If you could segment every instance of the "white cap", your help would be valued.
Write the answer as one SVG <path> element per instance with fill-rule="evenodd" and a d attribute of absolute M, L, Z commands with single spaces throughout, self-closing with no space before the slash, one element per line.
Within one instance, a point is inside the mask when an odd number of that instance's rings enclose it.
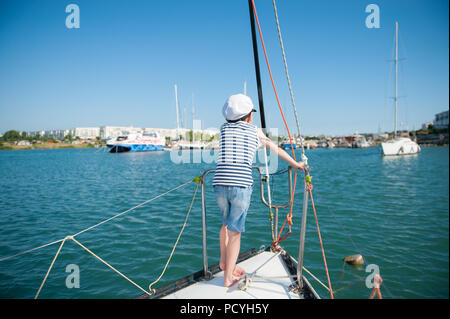
<path fill-rule="evenodd" d="M 239 119 L 243 117 L 251 112 L 256 112 L 256 111 L 250 98 L 243 94 L 237 94 L 229 97 L 225 103 L 222 112 L 226 120 L 234 121 Z"/>

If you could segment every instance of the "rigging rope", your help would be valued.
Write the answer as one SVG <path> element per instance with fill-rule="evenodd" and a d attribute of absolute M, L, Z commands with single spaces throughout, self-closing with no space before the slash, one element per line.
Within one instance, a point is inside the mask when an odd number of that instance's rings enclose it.
<path fill-rule="evenodd" d="M 257 24 L 266 62 L 272 85 L 280 112 L 288 134 L 292 152 L 294 160 L 296 161 L 295 153 L 292 140 L 291 134 L 284 115 L 278 96 L 274 82 L 262 34 L 261 28 L 255 7 L 254 0 L 251 0 Z M 285 220 L 281 228 L 276 242 L 272 244 L 275 247 L 280 247 L 277 245 L 291 234 L 292 218 L 292 214 L 295 191 L 297 175 L 297 168 L 295 171 L 291 204 L 290 211 Z M 311 178 L 307 173 L 306 162 L 305 165 L 305 185 L 310 195 L 314 212 L 320 242 L 327 276 L 331 298 L 334 299 L 327 265 L 317 217 L 313 200 Z M 277 29 L 282 51 L 284 64 L 292 102 L 298 131 L 301 140 L 300 131 L 300 127 L 296 110 L 294 98 L 289 76 L 285 54 L 279 24 L 275 1 L 273 0 L 274 11 L 277 25 Z M 289 229 L 282 237 L 281 235 L 286 222 L 289 224 Z M 305 160 L 303 142 L 301 142 L 302 148 L 302 159 Z"/>
<path fill-rule="evenodd" d="M 169 190 L 152 198 L 137 205 L 123 212 L 109 218 L 97 224 L 83 230 L 79 232 L 72 236 L 77 236 L 85 232 L 103 224 L 109 221 L 127 213 L 138 208 L 147 204 L 157 199 L 166 195 L 171 192 L 172 192 L 189 184 L 193 182 L 192 180 L 187 182 Z"/>
<path fill-rule="evenodd" d="M 321 247 L 322 254 L 325 268 L 328 282 L 331 299 L 334 299 L 333 290 L 332 290 L 330 278 L 326 260 L 325 253 L 322 240 L 318 222 L 316 211 L 312 194 L 312 184 L 308 182 L 308 190 L 311 200 L 313 210 L 315 218 L 318 234 Z"/>
<path fill-rule="evenodd" d="M 71 239 L 72 240 L 103 263 L 107 266 L 113 270 L 142 291 L 147 294 L 150 295 L 147 291 L 126 276 L 108 263 L 94 253 L 76 240 L 73 236 L 67 236 L 63 241 L 58 250 L 45 276 L 34 298 L 35 299 L 37 299 L 41 291 L 56 260 L 59 255 L 60 252 L 63 245 L 67 239 Z"/>
<path fill-rule="evenodd" d="M 274 11 L 277 28 L 283 60 L 285 69 L 286 77 L 290 94 L 291 101 L 297 126 L 298 134 L 302 151 L 302 155 L 304 155 L 304 149 L 303 140 L 301 136 L 301 133 L 299 121 L 296 108 L 294 96 L 293 92 L 289 75 L 286 57 L 280 28 L 275 0 L 272 0 Z"/>
<path fill-rule="evenodd" d="M 362 251 L 356 244 L 347 230 L 341 223 L 335 214 L 330 208 L 326 202 L 324 202 L 326 207 L 328 211 L 337 223 L 338 225 L 347 237 L 355 249 L 360 255 L 364 256 L 363 260 L 365 265 L 370 263 L 367 260 L 367 254 L 364 254 Z M 382 288 L 384 288 L 391 298 L 395 299 L 395 298 L 390 291 L 386 285 L 387 284 L 383 284 Z M 318 192 L 316 187 L 316 192 L 319 197 L 321 196 L 319 190 Z"/>
<path fill-rule="evenodd" d="M 292 151 L 293 159 L 296 161 L 295 153 L 292 140 L 292 137 L 284 115 L 278 96 L 271 70 L 262 33 L 261 28 L 256 10 L 255 3 L 254 5 L 254 0 L 251 0 L 252 5 L 254 14 L 256 20 L 261 41 L 265 57 L 266 63 L 270 77 L 272 85 L 277 102 L 282 118 L 288 134 L 291 147 Z M 292 218 L 293 205 L 296 185 L 297 177 L 297 169 L 295 169 L 295 173 L 294 177 L 292 197 L 291 200 L 290 211 L 285 220 L 281 228 L 276 241 L 271 245 L 275 248 L 279 247 L 278 245 L 280 242 L 280 236 L 287 221 L 289 225 L 289 231 L 285 232 L 289 235 L 282 237 L 286 238 L 290 235 L 291 231 L 291 226 L 293 225 Z"/>
<path fill-rule="evenodd" d="M 5 257 L 0 259 L 0 262 L 25 254 L 32 252 L 36 250 L 50 246 L 63 241 L 65 239 L 60 239 L 37 247 L 23 251 L 13 255 Z"/>
<path fill-rule="evenodd" d="M 101 258 L 94 253 L 79 242 L 74 238 L 72 237 L 69 239 L 71 239 L 81 247 L 107 266 L 114 271 L 120 275 L 135 286 L 148 295 L 151 295 L 147 291 L 132 280 L 119 271 Z"/>
<path fill-rule="evenodd" d="M 173 248 L 169 258 L 165 266 L 163 271 L 156 281 L 149 285 L 149 291 L 147 291 L 114 267 L 94 253 L 74 238 L 75 235 L 71 236 L 67 236 L 63 239 L 61 244 L 37 292 L 34 299 L 37 299 L 51 271 L 56 260 L 59 255 L 62 248 L 66 240 L 69 239 L 73 241 L 85 250 L 118 274 L 149 296 L 156 291 L 150 287 L 159 281 L 165 272 L 168 265 L 172 257 L 180 238 L 187 223 L 188 218 L 192 209 L 196 196 L 200 182 L 197 182 L 197 186 L 194 193 L 187 215 L 184 224 Z M 143 204 L 135 206 L 135 208 L 139 207 L 143 205 Z M 163 196 L 159 195 L 153 199 Z M 179 186 L 171 190 L 179 188 Z M 148 203 L 150 201 L 147 201 L 143 203 Z M 103 222 L 113 219 L 111 218 Z M 89 229 L 95 228 L 94 227 L 90 227 Z M 194 181 L 198 181 L 195 178 Z M 187 183 L 181 185 L 187 185 Z M 100 223 L 94 226 L 102 224 Z M 127 213 L 130 209 L 126 211 Z M 120 215 L 119 213 L 116 217 Z M 169 192 L 165 192 L 165 194 Z M 122 214 L 126 212 L 120 213 Z M 191 183 L 192 181 L 188 182 Z"/>
<path fill-rule="evenodd" d="M 281 33 L 276 5 L 275 0 L 272 0 L 274 11 L 275 18 L 280 45 L 283 59 L 288 86 L 295 118 L 302 151 L 302 158 L 304 155 L 304 150 L 303 139 L 301 136 L 300 126 L 296 109 L 294 96 L 290 79 L 288 69 L 285 51 L 282 38 Z M 359 250 L 356 245 L 346 231 L 344 231 L 349 238 L 355 248 Z M 312 195 L 310 191 L 311 199 L 313 201 Z M 316 219 L 317 227 L 319 227 L 317 221 L 317 217 Z M 381 294 L 378 295 L 381 299 Z M 379 293 L 379 286 L 377 292 Z M 327 209 L 331 212 L 329 208 Z M 372 296 L 373 297 L 375 290 Z M 335 217 L 334 215 L 333 213 L 333 217 Z M 343 228 L 341 224 L 341 228 Z M 320 238 L 320 232 L 319 235 Z M 325 255 L 324 258 L 325 260 Z M 327 274 L 328 276 L 328 271 Z"/>
<path fill-rule="evenodd" d="M 125 211 L 115 215 L 105 220 L 87 228 L 71 236 L 75 237 L 98 226 L 127 213 L 138 208 L 172 192 L 189 184 L 195 181 L 191 180 L 187 182 L 173 188 L 148 200 L 145 201 Z M 65 240 L 67 238 L 63 238 L 43 245 L 14 254 L 0 259 L 0 262 L 8 260 L 18 256 L 32 252 L 37 250 L 43 248 L 59 243 Z"/>
<path fill-rule="evenodd" d="M 314 279 L 320 284 L 328 291 L 330 291 L 328 287 L 321 281 L 315 276 L 305 267 L 303 266 L 302 268 Z M 291 260 L 292 260 L 296 263 L 298 263 L 298 261 L 297 261 L 291 256 L 290 255 Z"/>
<path fill-rule="evenodd" d="M 37 299 L 42 289 L 44 284 L 45 284 L 47 278 L 60 252 L 67 238 L 66 236 L 62 242 L 51 264 L 40 286 L 34 298 L 35 299 Z"/>
<path fill-rule="evenodd" d="M 155 284 L 161 279 L 165 272 L 167 268 L 167 267 L 171 260 L 180 238 L 183 232 L 188 220 L 191 211 L 195 200 L 196 196 L 200 183 L 197 183 L 197 186 L 194 193 L 185 221 L 183 225 L 176 241 L 173 247 L 170 255 L 162 272 L 158 278 L 153 282 L 149 285 L 149 291 L 154 294 L 156 293 L 156 290 L 152 289 L 151 287 Z"/>

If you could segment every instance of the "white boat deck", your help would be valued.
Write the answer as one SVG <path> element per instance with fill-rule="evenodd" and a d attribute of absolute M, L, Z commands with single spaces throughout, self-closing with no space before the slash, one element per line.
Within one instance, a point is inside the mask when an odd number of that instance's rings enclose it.
<path fill-rule="evenodd" d="M 301 299 L 302 297 L 295 293 L 289 291 L 289 287 L 293 282 L 289 276 L 289 272 L 280 255 L 267 250 L 237 264 L 244 269 L 249 278 L 256 269 L 256 273 L 245 291 L 238 288 L 238 282 L 229 287 L 223 287 L 224 275 L 224 271 L 219 271 L 210 281 L 200 281 L 166 296 L 162 298 L 169 299 Z"/>

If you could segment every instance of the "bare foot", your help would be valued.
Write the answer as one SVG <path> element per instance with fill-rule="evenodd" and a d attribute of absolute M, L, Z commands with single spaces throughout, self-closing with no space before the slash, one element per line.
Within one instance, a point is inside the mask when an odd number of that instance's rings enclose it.
<path fill-rule="evenodd" d="M 233 275 L 237 277 L 242 277 L 246 273 L 244 269 L 243 269 L 237 265 L 236 264 L 234 271 L 233 270 Z"/>
<path fill-rule="evenodd" d="M 233 275 L 231 279 L 224 279 L 224 285 L 225 287 L 229 287 L 238 282 L 239 280 L 239 278 L 234 276 Z"/>
<path fill-rule="evenodd" d="M 236 265 L 234 270 L 232 274 L 234 276 L 239 278 L 246 274 L 245 270 L 240 267 Z M 225 271 L 226 267 L 224 262 L 220 262 L 219 265 L 220 269 L 224 271 Z"/>

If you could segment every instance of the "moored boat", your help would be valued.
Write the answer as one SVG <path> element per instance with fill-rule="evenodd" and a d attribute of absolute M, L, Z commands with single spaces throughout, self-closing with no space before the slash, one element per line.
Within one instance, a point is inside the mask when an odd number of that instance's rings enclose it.
<path fill-rule="evenodd" d="M 395 60 L 394 58 L 395 66 L 395 95 L 394 100 L 395 104 L 394 123 L 394 138 L 383 143 L 381 143 L 381 150 L 383 155 L 388 156 L 402 155 L 415 154 L 419 153 L 421 149 L 419 145 L 408 137 L 399 137 L 397 134 L 397 120 L 398 98 L 398 33 L 398 22 L 395 22 Z"/>
<path fill-rule="evenodd" d="M 280 147 L 286 150 L 293 149 L 297 149 L 297 146 L 294 142 L 292 145 L 288 142 L 286 143 L 284 143 L 280 144 Z"/>
<path fill-rule="evenodd" d="M 202 142 L 193 142 L 181 141 L 177 144 L 179 150 L 201 150 L 206 149 L 206 144 Z"/>
<path fill-rule="evenodd" d="M 157 151 L 163 151 L 165 147 L 164 142 L 157 132 L 152 133 L 144 133 L 132 134 L 125 136 L 119 136 L 116 140 L 107 142 L 107 147 L 109 147 L 111 153 L 134 152 Z"/>
<path fill-rule="evenodd" d="M 381 143 L 381 147 L 383 155 L 388 156 L 400 155 L 413 154 L 419 153 L 421 149 L 418 144 L 407 137 L 397 137 L 388 141 Z"/>

